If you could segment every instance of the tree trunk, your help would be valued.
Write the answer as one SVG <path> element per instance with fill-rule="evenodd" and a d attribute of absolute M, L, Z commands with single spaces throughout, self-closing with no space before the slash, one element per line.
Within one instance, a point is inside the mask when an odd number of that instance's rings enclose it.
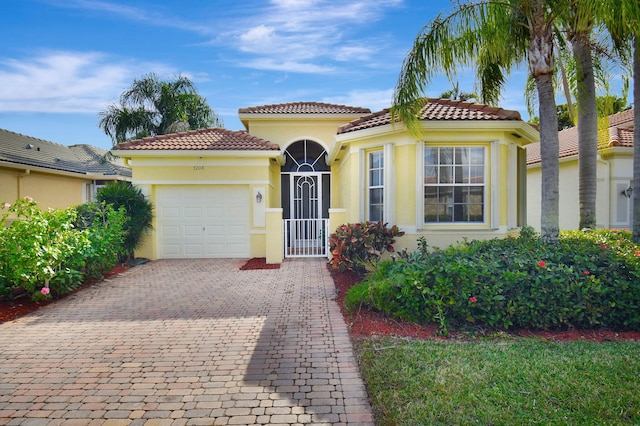
<path fill-rule="evenodd" d="M 633 150 L 634 154 L 633 177 L 634 180 L 633 185 L 634 189 L 633 194 L 633 241 L 640 244 L 640 187 L 635 184 L 640 183 L 640 45 L 640 35 L 634 36 L 633 51 L 633 77 L 634 131 Z"/>
<path fill-rule="evenodd" d="M 541 234 L 543 241 L 550 243 L 557 243 L 559 234 L 559 196 L 558 192 L 559 180 L 559 146 L 557 109 L 553 84 L 553 35 L 550 25 L 545 21 L 546 5 L 545 0 L 534 0 L 530 3 L 531 11 L 530 17 L 531 33 L 531 39 L 527 54 L 530 73 L 535 81 L 538 94 L 539 108 L 541 171 Z"/>
<path fill-rule="evenodd" d="M 552 78 L 551 74 L 544 74 L 535 78 L 539 102 L 540 130 L 541 174 L 541 235 L 544 242 L 553 243 L 558 242 L 559 228 L 559 143 L 557 125 L 557 112 Z"/>
<path fill-rule="evenodd" d="M 598 141 L 597 134 L 598 128 L 595 85 L 592 58 L 588 35 L 580 34 L 572 41 L 573 51 L 577 66 L 576 74 L 577 80 L 578 128 L 578 136 L 579 192 L 579 209 L 580 213 L 579 224 L 580 229 L 588 228 L 595 229 L 596 225 L 596 198 L 597 176 L 597 157 Z"/>

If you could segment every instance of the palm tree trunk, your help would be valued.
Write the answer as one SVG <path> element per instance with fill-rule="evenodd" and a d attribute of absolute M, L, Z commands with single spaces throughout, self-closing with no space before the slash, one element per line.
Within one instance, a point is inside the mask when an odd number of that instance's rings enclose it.
<path fill-rule="evenodd" d="M 640 35 L 634 36 L 633 51 L 633 71 L 634 125 L 634 141 L 633 139 L 634 154 L 633 177 L 634 181 L 633 202 L 633 241 L 640 244 L 640 188 L 638 185 L 640 182 L 640 45 Z"/>
<path fill-rule="evenodd" d="M 559 143 L 557 125 L 557 113 L 552 78 L 551 74 L 543 74 L 535 78 L 539 102 L 540 130 L 541 172 L 541 235 L 544 242 L 553 243 L 558 242 L 559 228 Z"/>
<path fill-rule="evenodd" d="M 559 235 L 559 146 L 557 109 L 553 84 L 553 57 L 553 33 L 545 18 L 547 3 L 543 0 L 533 0 L 529 5 L 532 34 L 527 54 L 529 70 L 536 84 L 538 94 L 540 126 L 541 182 L 541 236 L 544 242 L 557 243 Z"/>
<path fill-rule="evenodd" d="M 575 38 L 572 43 L 574 56 L 577 66 L 577 91 L 578 117 L 578 134 L 579 194 L 579 208 L 580 214 L 579 225 L 580 229 L 589 228 L 593 230 L 596 226 L 596 198 L 597 176 L 597 150 L 598 146 L 597 131 L 598 127 L 595 86 L 592 58 L 588 37 L 583 35 Z"/>

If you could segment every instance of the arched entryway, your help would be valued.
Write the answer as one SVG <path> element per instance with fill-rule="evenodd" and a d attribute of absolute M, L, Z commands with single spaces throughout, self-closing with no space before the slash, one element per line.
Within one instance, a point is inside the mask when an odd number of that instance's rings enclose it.
<path fill-rule="evenodd" d="M 284 237 L 285 257 L 316 257 L 326 256 L 328 252 L 328 215 L 330 200 L 330 170 L 326 162 L 326 151 L 321 145 L 313 141 L 303 139 L 292 144 L 285 150 L 285 163 L 281 169 L 281 188 L 284 225 Z"/>

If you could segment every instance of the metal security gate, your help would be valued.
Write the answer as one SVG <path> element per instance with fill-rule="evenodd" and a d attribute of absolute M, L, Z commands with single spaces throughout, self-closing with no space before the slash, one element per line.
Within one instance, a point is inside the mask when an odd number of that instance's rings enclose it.
<path fill-rule="evenodd" d="M 328 219 L 322 219 L 322 173 L 292 173 L 290 177 L 290 219 L 284 219 L 284 237 L 285 257 L 326 257 L 328 253 Z"/>
<path fill-rule="evenodd" d="M 286 244 L 286 248 L 285 257 L 326 257 L 328 253 L 328 219 L 284 219 L 284 236 Z"/>

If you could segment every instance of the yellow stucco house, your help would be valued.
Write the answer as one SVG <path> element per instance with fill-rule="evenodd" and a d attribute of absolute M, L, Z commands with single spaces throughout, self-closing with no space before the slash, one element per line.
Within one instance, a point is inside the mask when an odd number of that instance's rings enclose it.
<path fill-rule="evenodd" d="M 108 151 L 89 145 L 80 145 L 66 146 L 12 132 L 4 129 L 0 129 L 0 202 L 12 203 L 16 200 L 28 196 L 38 202 L 41 208 L 65 208 L 92 200 L 97 189 L 110 181 L 118 180 L 131 181 L 131 170 L 125 167 L 122 160 L 112 159 L 106 162 L 101 160 Z"/>
<path fill-rule="evenodd" d="M 597 162 L 596 215 L 597 228 L 608 228 L 615 229 L 632 228 L 632 215 L 633 201 L 631 197 L 634 185 L 633 180 L 633 110 L 627 110 L 608 117 L 609 127 L 601 136 Z M 562 230 L 579 229 L 579 182 L 578 159 L 578 131 L 576 126 L 559 132 L 559 157 L 560 161 L 559 174 L 559 225 Z M 527 187 L 528 224 L 539 231 L 541 226 L 541 176 L 540 143 L 527 145 Z"/>
<path fill-rule="evenodd" d="M 402 124 L 392 122 L 388 109 L 374 113 L 362 108 L 313 102 L 301 102 L 241 108 L 238 115 L 247 130 L 206 129 L 140 139 L 118 145 L 113 152 L 132 169 L 133 181 L 155 205 L 154 229 L 137 255 L 153 259 L 201 257 L 266 257 L 268 263 L 280 263 L 285 257 L 306 256 L 328 256 L 327 237 L 341 224 L 372 220 L 398 225 L 406 234 L 396 243 L 398 248 L 415 249 L 418 236 L 424 236 L 431 246 L 444 246 L 463 238 L 478 239 L 501 237 L 516 231 L 525 223 L 526 183 L 525 145 L 538 140 L 538 133 L 515 112 L 461 101 L 430 99 L 422 111 L 423 137 L 419 142 L 411 137 Z"/>

